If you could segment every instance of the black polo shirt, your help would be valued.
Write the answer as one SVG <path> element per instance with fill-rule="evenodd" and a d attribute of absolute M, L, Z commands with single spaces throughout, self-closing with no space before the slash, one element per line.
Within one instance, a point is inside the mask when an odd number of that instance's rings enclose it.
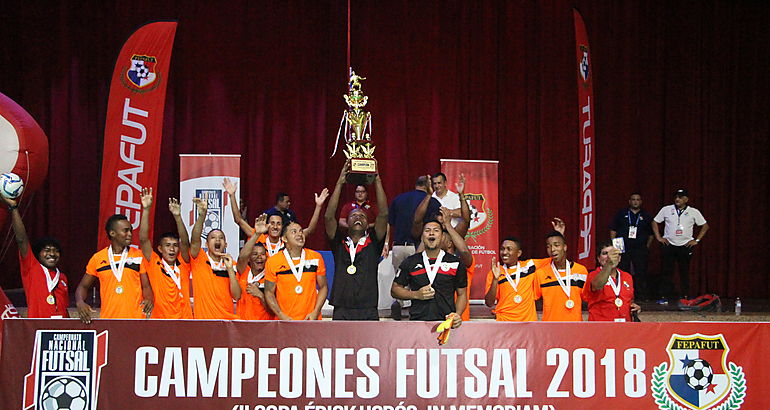
<path fill-rule="evenodd" d="M 330 247 L 334 257 L 335 269 L 331 292 L 330 304 L 336 307 L 353 308 L 377 308 L 378 302 L 378 267 L 385 240 L 378 240 L 374 231 L 371 230 L 363 245 L 358 245 L 354 265 L 357 271 L 353 274 L 349 274 L 346 269 L 352 264 L 346 241 L 347 234 L 343 234 L 338 231 L 334 238 L 329 241 Z"/>
<path fill-rule="evenodd" d="M 623 237 L 626 248 L 639 248 L 646 247 L 648 237 L 653 234 L 651 226 L 652 216 L 642 209 L 636 215 L 627 208 L 618 212 L 615 216 L 610 226 L 611 230 L 616 231 L 618 237 Z M 635 239 L 628 239 L 629 226 L 637 226 L 637 233 Z"/>
<path fill-rule="evenodd" d="M 455 293 L 457 289 L 467 287 L 467 275 L 466 268 L 460 259 L 454 255 L 445 252 L 442 263 L 433 282 L 432 286 L 435 291 L 434 299 L 424 300 L 411 300 L 412 305 L 410 311 L 410 320 L 437 321 L 444 321 L 446 315 L 452 312 L 456 312 L 455 301 Z M 405 259 L 400 266 L 394 281 L 412 291 L 416 291 L 430 283 L 423 262 L 422 253 L 417 253 Z M 435 259 L 429 259 L 431 264 L 435 263 Z"/>

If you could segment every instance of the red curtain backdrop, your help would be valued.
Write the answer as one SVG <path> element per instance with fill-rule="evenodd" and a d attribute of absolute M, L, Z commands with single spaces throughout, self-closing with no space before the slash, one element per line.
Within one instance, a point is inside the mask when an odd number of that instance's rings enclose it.
<path fill-rule="evenodd" d="M 613 213 L 625 206 L 629 192 L 639 189 L 651 214 L 670 201 L 675 188 L 684 187 L 691 192 L 691 205 L 702 210 L 712 229 L 698 248 L 691 271 L 698 292 L 717 292 L 724 296 L 767 297 L 768 257 L 761 244 L 768 229 L 768 145 L 770 101 L 770 8 L 758 1 L 659 2 L 531 1 L 353 1 L 352 18 L 352 62 L 370 98 L 377 154 L 389 199 L 411 187 L 417 175 L 439 170 L 439 158 L 496 159 L 500 161 L 500 233 L 522 238 L 526 257 L 544 256 L 549 219 L 557 215 L 567 220 L 570 251 L 577 252 L 579 190 L 576 137 L 573 6 L 583 13 L 592 47 L 595 75 L 597 166 L 597 227 L 604 236 Z M 276 192 L 287 191 L 302 222 L 310 220 L 314 192 L 333 185 L 343 157 L 328 159 L 343 107 L 346 78 L 346 1 L 229 1 L 224 3 L 141 1 L 127 2 L 52 3 L 29 1 L 4 2 L 0 37 L 0 90 L 28 110 L 50 137 L 50 172 L 45 185 L 21 206 L 31 236 L 54 235 L 64 243 L 62 268 L 76 284 L 96 244 L 101 148 L 110 75 L 122 43 L 139 26 L 149 21 L 172 19 L 179 21 L 169 80 L 157 198 L 178 195 L 179 153 L 242 153 L 243 196 L 251 217 L 272 205 Z M 20 287 L 15 246 L 5 226 L 0 286 Z M 157 231 L 173 229 L 172 220 L 164 209 L 157 209 Z M 659 248 L 653 244 L 651 273 L 659 272 Z M 308 244 L 324 249 L 321 227 Z"/>

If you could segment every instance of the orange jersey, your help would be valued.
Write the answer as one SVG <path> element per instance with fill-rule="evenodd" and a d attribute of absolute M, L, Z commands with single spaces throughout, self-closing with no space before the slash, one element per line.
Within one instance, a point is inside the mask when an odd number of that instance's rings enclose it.
<path fill-rule="evenodd" d="M 234 312 L 233 298 L 230 292 L 230 285 L 228 272 L 225 270 L 213 270 L 206 252 L 201 249 L 195 257 L 191 256 L 191 267 L 194 295 L 194 317 L 197 319 L 222 319 L 229 320 L 238 319 L 238 317 Z"/>
<path fill-rule="evenodd" d="M 141 305 L 143 299 L 140 275 L 146 273 L 145 268 L 142 263 L 143 259 L 142 252 L 138 249 L 129 246 L 127 256 L 120 282 L 119 282 L 110 266 L 108 248 L 104 248 L 93 255 L 87 264 L 86 273 L 98 278 L 100 283 L 100 294 L 102 303 L 101 307 L 100 318 L 145 318 Z M 120 260 L 121 254 L 113 255 L 115 262 Z"/>
<path fill-rule="evenodd" d="M 192 309 L 190 303 L 190 265 L 184 261 L 181 257 L 177 258 L 176 265 L 179 270 L 179 287 L 170 274 L 166 272 L 160 256 L 153 251 L 150 261 L 144 260 L 146 269 L 154 294 L 154 306 L 151 318 L 172 319 L 193 319 Z"/>
<path fill-rule="evenodd" d="M 507 268 L 501 265 L 501 274 L 497 281 L 496 303 L 495 312 L 497 321 L 537 321 L 537 313 L 535 305 L 535 285 L 537 281 L 535 273 L 537 269 L 536 260 L 519 261 L 517 266 Z M 487 275 L 485 289 L 485 294 L 491 289 L 494 279 L 494 273 L 490 270 Z M 511 281 L 504 275 L 506 271 Z M 519 277 L 516 282 L 517 268 Z"/>
<path fill-rule="evenodd" d="M 240 318 L 244 320 L 274 320 L 275 318 L 271 310 L 259 299 L 246 292 L 247 287 L 250 282 L 259 284 L 261 289 L 264 285 L 264 271 L 260 274 L 253 276 L 251 272 L 251 267 L 247 265 L 244 271 L 240 273 L 239 282 L 242 291 L 242 295 L 237 304 L 237 313 Z"/>
<path fill-rule="evenodd" d="M 550 263 L 542 265 L 536 272 L 537 282 L 535 285 L 535 299 L 543 297 L 543 321 L 582 321 L 582 289 L 587 277 L 587 271 L 585 267 L 577 263 L 568 261 L 571 269 L 571 281 L 569 290 L 570 294 L 569 299 L 563 290 Z M 559 276 L 563 283 L 566 278 L 565 271 L 559 271 Z M 571 300 L 571 308 L 567 307 L 567 300 Z"/>
<path fill-rule="evenodd" d="M 318 294 L 316 287 L 316 276 L 325 276 L 326 272 L 324 263 L 320 253 L 309 249 L 305 249 L 305 263 L 302 269 L 301 281 L 297 281 L 282 251 L 267 259 L 265 271 L 265 280 L 275 283 L 275 294 L 281 311 L 295 320 L 302 320 L 314 310 Z M 293 263 L 298 264 L 300 259 L 296 259 Z"/>
<path fill-rule="evenodd" d="M 269 241 L 269 235 L 262 233 L 258 238 L 256 242 L 263 244 L 267 252 L 267 256 L 269 257 L 279 252 L 284 248 L 284 242 L 280 238 L 278 243 L 273 243 Z"/>

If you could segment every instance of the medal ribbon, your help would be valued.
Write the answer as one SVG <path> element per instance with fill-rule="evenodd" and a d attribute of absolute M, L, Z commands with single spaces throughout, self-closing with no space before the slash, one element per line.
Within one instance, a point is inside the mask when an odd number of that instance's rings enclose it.
<path fill-rule="evenodd" d="M 560 286 L 569 300 L 570 296 L 571 278 L 571 269 L 568 261 L 566 261 L 566 279 L 563 283 L 555 264 L 551 261 L 551 267 Z"/>
<path fill-rule="evenodd" d="M 283 242 L 280 238 L 279 240 L 275 245 L 271 245 L 270 239 L 268 236 L 265 242 L 266 248 L 269 256 L 272 256 L 276 254 L 283 246 Z"/>
<path fill-rule="evenodd" d="M 521 263 L 517 262 L 515 273 L 515 280 L 513 280 L 508 272 L 508 266 L 503 264 L 505 278 L 514 290 L 514 291 L 518 293 L 517 287 L 520 280 L 521 268 Z"/>
<path fill-rule="evenodd" d="M 48 292 L 51 293 L 58 283 L 60 278 L 60 270 L 56 267 L 56 272 L 52 280 L 50 277 L 50 271 L 44 266 L 41 263 L 40 265 L 43 270 L 46 281 Z"/>
<path fill-rule="evenodd" d="M 305 265 L 305 251 L 303 248 L 301 253 L 299 265 L 294 265 L 293 261 L 288 251 L 289 250 L 284 249 L 283 253 L 292 272 L 298 282 L 301 282 L 302 277 L 303 269 Z"/>
<path fill-rule="evenodd" d="M 264 279 L 265 273 L 263 269 L 259 274 L 255 275 L 253 275 L 253 269 L 250 269 L 248 274 L 247 281 L 250 284 L 259 282 L 263 277 Z"/>
<path fill-rule="evenodd" d="M 119 283 L 122 281 L 122 276 L 124 269 L 126 263 L 128 258 L 128 247 L 124 248 L 124 249 L 117 264 L 114 260 L 114 255 L 111 244 L 108 248 L 108 259 L 111 269 L 111 270 Z"/>
<path fill-rule="evenodd" d="M 430 284 L 432 284 L 438 272 L 438 270 L 442 262 L 445 252 L 441 249 L 434 265 L 430 265 L 428 257 L 426 251 L 422 251 L 422 256 L 425 269 L 429 279 Z"/>
<path fill-rule="evenodd" d="M 220 271 L 227 270 L 226 266 L 223 260 L 219 259 L 221 260 L 218 262 L 214 262 L 208 252 L 207 253 L 207 257 L 212 268 L 212 270 L 216 270 Z"/>
<path fill-rule="evenodd" d="M 615 282 L 612 277 L 611 273 L 608 278 L 608 282 L 613 290 L 614 294 L 618 297 L 619 297 L 621 288 L 620 279 L 620 272 L 616 272 L 618 273 L 618 278 L 617 285 Z"/>
<path fill-rule="evenodd" d="M 365 235 L 360 238 L 356 244 L 353 244 L 352 238 L 348 236 L 345 240 L 348 251 L 350 256 L 351 264 L 352 266 L 354 263 L 355 257 L 357 253 L 357 248 L 365 243 L 368 235 Z"/>
<path fill-rule="evenodd" d="M 166 259 L 161 258 L 162 265 L 164 270 L 172 279 L 176 285 L 179 290 L 181 290 L 181 276 L 179 267 L 175 263 L 173 268 L 164 260 Z"/>

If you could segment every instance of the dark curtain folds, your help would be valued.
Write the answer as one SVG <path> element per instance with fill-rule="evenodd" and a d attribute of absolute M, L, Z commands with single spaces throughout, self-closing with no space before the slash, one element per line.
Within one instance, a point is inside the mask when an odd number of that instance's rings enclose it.
<path fill-rule="evenodd" d="M 553 215 L 566 219 L 570 249 L 577 250 L 579 178 L 572 6 L 583 12 L 593 52 L 597 151 L 597 225 L 602 238 L 614 213 L 625 205 L 630 191 L 641 190 L 648 211 L 655 214 L 679 186 L 690 190 L 692 205 L 702 210 L 712 229 L 695 253 L 691 280 L 700 292 L 716 292 L 726 296 L 765 297 L 768 293 L 766 266 L 770 259 L 754 242 L 767 231 L 769 100 L 770 10 L 760 2 L 738 1 L 673 2 L 515 1 L 392 1 L 353 1 L 352 62 L 357 72 L 369 78 L 363 84 L 374 120 L 376 151 L 389 199 L 410 188 L 418 175 L 438 171 L 440 158 L 496 159 L 500 161 L 500 232 L 522 238 L 526 257 L 544 256 L 544 236 Z M 157 231 L 174 228 L 162 205 L 168 196 L 178 196 L 179 153 L 242 153 L 243 198 L 251 217 L 272 205 L 276 192 L 287 191 L 302 222 L 310 220 L 314 193 L 335 183 L 343 157 L 329 158 L 342 110 L 346 79 L 346 1 L 340 1 L 114 2 L 57 3 L 22 1 L 5 3 L 0 30 L 0 90 L 26 108 L 39 122 L 50 138 L 50 171 L 44 187 L 26 200 L 24 218 L 31 236 L 54 235 L 65 245 L 62 266 L 75 285 L 94 249 L 102 221 L 97 221 L 102 141 L 109 81 L 121 43 L 139 26 L 149 21 L 171 19 L 179 21 L 169 80 L 157 204 Z M 1 287 L 20 287 L 16 249 L 6 226 Z M 325 249 L 321 227 L 308 244 Z M 651 273 L 659 272 L 659 252 L 653 244 Z"/>

